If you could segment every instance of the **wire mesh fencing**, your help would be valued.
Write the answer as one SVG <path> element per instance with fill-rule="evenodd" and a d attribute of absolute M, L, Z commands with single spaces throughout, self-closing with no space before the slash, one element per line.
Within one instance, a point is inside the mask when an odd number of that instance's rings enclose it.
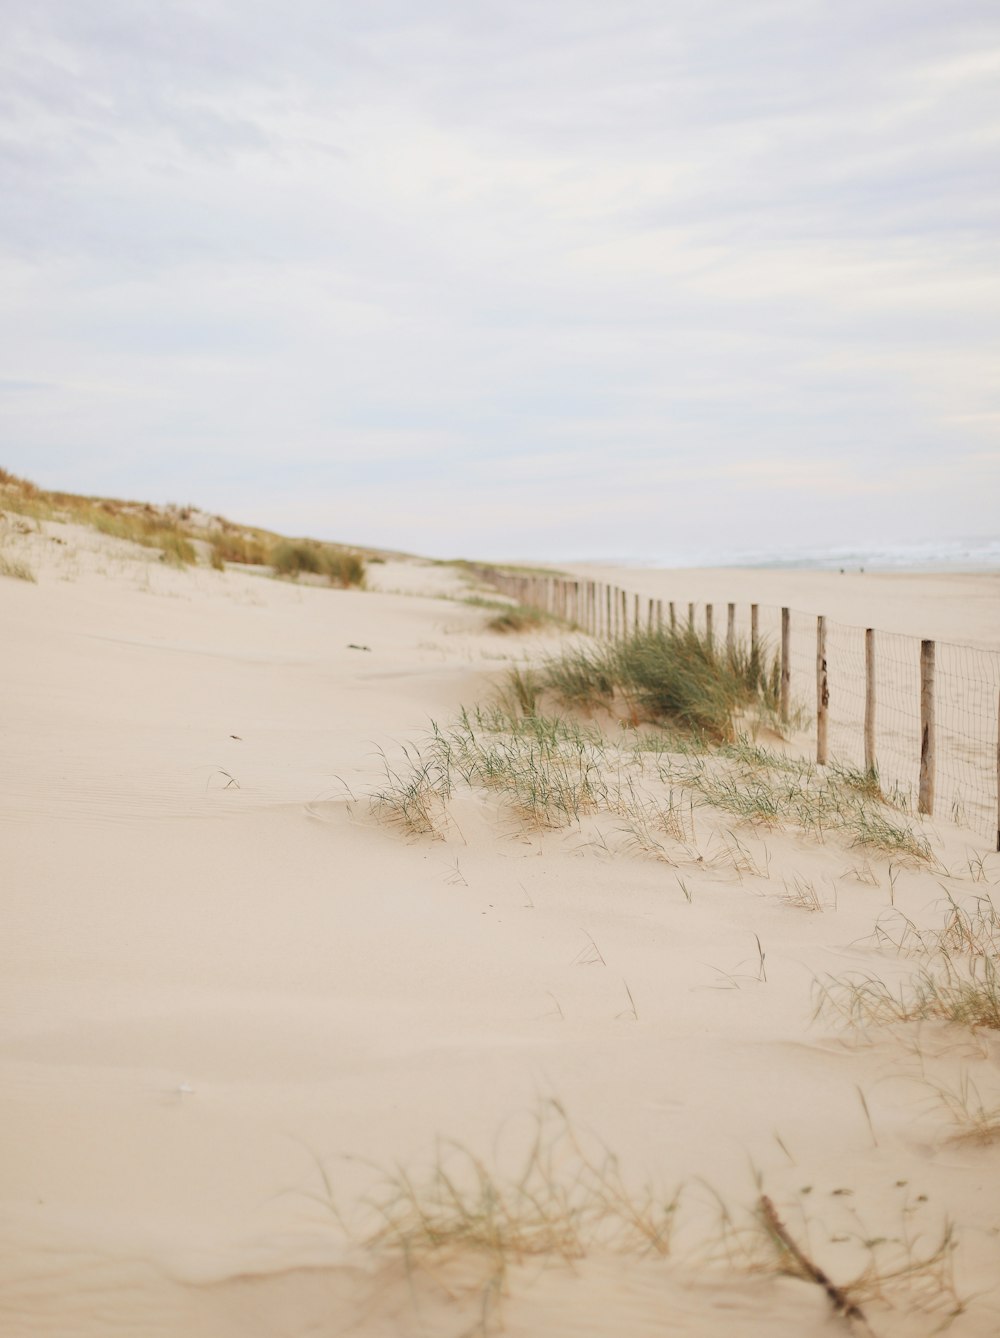
<path fill-rule="evenodd" d="M 481 577 L 518 602 L 537 607 L 599 638 L 614 639 L 653 627 L 690 628 L 709 636 L 722 654 L 730 647 L 758 645 L 761 655 L 779 655 L 783 673 L 782 710 L 790 730 L 815 730 L 817 760 L 876 770 L 883 790 L 896 803 L 915 812 L 940 815 L 989 837 L 1000 851 L 1000 653 L 840 623 L 801 611 L 765 605 L 710 605 L 656 599 L 604 583 L 506 572 L 493 568 L 479 568 Z"/>

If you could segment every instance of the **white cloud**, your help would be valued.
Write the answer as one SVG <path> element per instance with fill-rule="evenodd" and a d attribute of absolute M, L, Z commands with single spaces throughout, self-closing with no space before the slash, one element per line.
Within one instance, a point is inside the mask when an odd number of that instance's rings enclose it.
<path fill-rule="evenodd" d="M 995 501 L 971 483 L 975 452 L 1000 405 L 1000 310 L 997 261 L 1000 18 L 991 4 L 962 0 L 946 10 L 925 0 L 827 6 L 816 0 L 732 0 L 718 5 L 632 0 L 611 9 L 588 0 L 360 7 L 299 0 L 282 9 L 211 0 L 150 9 L 119 0 L 13 0 L 0 124 L 4 381 L 36 389 L 0 394 L 6 465 L 63 487 L 189 498 L 266 522 L 335 535 L 348 521 L 354 537 L 431 551 L 653 551 L 670 501 L 687 509 L 676 529 L 699 541 L 716 525 L 735 547 L 760 524 L 749 507 L 798 506 L 811 517 L 803 537 L 831 543 L 870 518 L 900 539 L 994 526 Z M 899 505 L 852 518 L 850 506 L 890 489 Z"/>

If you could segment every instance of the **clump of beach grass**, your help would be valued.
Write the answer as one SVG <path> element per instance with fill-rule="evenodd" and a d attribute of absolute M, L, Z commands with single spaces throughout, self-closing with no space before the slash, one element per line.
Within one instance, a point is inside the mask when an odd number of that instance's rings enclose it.
<path fill-rule="evenodd" d="M 832 1016 L 853 1027 L 880 1026 L 924 1020 L 934 1020 L 951 1023 L 974 1030 L 981 1028 L 1000 1030 L 1000 974 L 995 957 L 973 958 L 966 961 L 942 952 L 931 964 L 923 966 L 916 975 L 893 989 L 875 974 L 862 974 L 820 982 L 817 986 L 817 1014 Z"/>
<path fill-rule="evenodd" d="M 529 605 L 525 605 L 509 600 L 476 594 L 464 596 L 461 602 L 472 607 L 483 609 L 492 613 L 486 624 L 487 630 L 505 634 L 513 634 L 534 632 L 555 626 L 567 626 L 559 618 L 545 610 Z"/>
<path fill-rule="evenodd" d="M 910 919 L 897 910 L 879 919 L 873 932 L 875 943 L 879 948 L 891 947 L 901 956 L 932 956 L 942 953 L 973 958 L 990 958 L 1000 961 L 1000 912 L 989 895 L 975 896 L 971 908 L 961 905 L 946 888 L 943 908 L 944 922 L 939 929 L 921 929 Z"/>
<path fill-rule="evenodd" d="M 488 630 L 504 634 L 534 632 L 542 629 L 553 621 L 552 617 L 541 610 L 529 606 L 513 605 L 501 610 L 488 620 L 486 625 Z"/>
<path fill-rule="evenodd" d="M 821 768 L 806 759 L 788 757 L 768 751 L 744 736 L 716 748 L 715 755 L 727 765 L 698 767 L 692 780 L 708 804 L 751 825 L 773 827 L 792 825 L 821 841 L 827 831 L 840 831 L 859 847 L 893 857 L 899 863 L 925 864 L 934 860 L 930 844 L 905 815 L 893 809 L 876 787 L 858 781 L 858 771 L 837 765 Z M 676 768 L 670 763 L 660 771 L 665 776 L 672 776 Z"/>
<path fill-rule="evenodd" d="M 429 1170 L 419 1175 L 399 1168 L 365 1202 L 379 1223 L 366 1239 L 369 1247 L 401 1253 L 409 1267 L 440 1269 L 456 1259 L 479 1258 L 484 1270 L 477 1284 L 482 1290 L 484 1332 L 505 1292 L 510 1268 L 529 1259 L 553 1259 L 572 1265 L 596 1249 L 627 1254 L 668 1256 L 680 1194 L 665 1195 L 649 1185 L 635 1188 L 625 1180 L 618 1158 L 600 1143 L 590 1147 L 575 1133 L 560 1102 L 551 1100 L 541 1106 L 512 1173 L 507 1175 L 459 1143 L 441 1139 Z"/>
<path fill-rule="evenodd" d="M 151 537 L 152 544 L 161 550 L 164 560 L 175 566 L 194 565 L 197 561 L 197 552 L 192 543 L 177 529 L 163 529 L 152 532 Z"/>
<path fill-rule="evenodd" d="M 877 948 L 893 947 L 898 955 L 923 959 L 916 973 L 892 989 L 876 973 L 860 973 L 816 983 L 816 1011 L 856 1028 L 931 1020 L 949 1023 L 971 1029 L 1000 1030 L 1000 915 L 990 897 L 976 897 L 972 908 L 962 907 L 948 891 L 942 925 L 935 929 L 920 929 L 909 918 L 896 911 L 877 922 L 872 936 Z"/>
<path fill-rule="evenodd" d="M 4 517 L 0 514 L 0 576 L 35 583 L 37 578 L 31 565 L 21 557 L 9 552 L 5 552 L 3 546 L 6 539 Z M 18 522 L 16 528 L 23 532 L 30 528 L 22 522 Z"/>
<path fill-rule="evenodd" d="M 958 1143 L 970 1143 L 986 1146 L 1000 1141 L 1000 1103 L 992 1106 L 987 1104 L 968 1072 L 963 1070 L 957 1084 L 929 1083 L 940 1108 L 951 1120 L 951 1129 L 948 1141 Z"/>
<path fill-rule="evenodd" d="M 270 563 L 276 574 L 296 578 L 305 573 L 326 577 L 333 584 L 346 588 L 350 586 L 363 586 L 365 578 L 365 567 L 363 559 L 358 555 L 310 540 L 283 540 L 274 545 L 270 553 Z"/>
<path fill-rule="evenodd" d="M 633 723 L 675 721 L 717 742 L 735 739 L 738 719 L 754 707 L 773 713 L 778 703 L 779 670 L 776 658 L 762 653 L 752 655 L 740 644 L 731 651 L 720 649 L 712 639 L 691 628 L 653 628 L 638 631 L 607 644 L 574 648 L 546 662 L 538 671 L 542 687 L 562 704 L 580 709 L 612 709 L 617 699 Z"/>
<path fill-rule="evenodd" d="M 16 558 L 0 553 L 0 575 L 33 583 L 38 579 L 30 565 L 22 559 Z"/>
<path fill-rule="evenodd" d="M 290 576 L 296 578 L 303 573 L 325 575 L 325 564 L 324 555 L 319 546 L 309 542 L 288 540 L 276 544 L 270 553 L 270 564 L 277 574 Z"/>
<path fill-rule="evenodd" d="M 452 791 L 450 771 L 436 752 L 427 758 L 416 747 L 403 747 L 405 772 L 393 767 L 383 751 L 381 755 L 386 777 L 384 786 L 370 796 L 371 811 L 381 820 L 402 829 L 405 834 L 415 837 L 426 836 L 442 838 L 446 803 Z"/>
<path fill-rule="evenodd" d="M 271 550 L 269 545 L 259 536 L 234 529 L 219 528 L 211 532 L 207 537 L 211 547 L 211 563 L 217 570 L 222 570 L 227 562 L 245 565 L 259 566 L 268 564 Z"/>

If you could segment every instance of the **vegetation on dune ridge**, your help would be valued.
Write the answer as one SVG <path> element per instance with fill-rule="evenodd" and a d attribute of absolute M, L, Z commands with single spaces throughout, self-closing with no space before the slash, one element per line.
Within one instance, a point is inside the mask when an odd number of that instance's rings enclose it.
<path fill-rule="evenodd" d="M 191 506 L 156 507 L 152 504 L 44 490 L 4 469 L 0 469 L 0 510 L 19 514 L 34 522 L 53 521 L 80 524 L 112 537 L 160 550 L 165 561 L 178 566 L 198 564 L 202 553 L 213 568 L 223 571 L 227 562 L 273 568 L 277 574 L 295 577 L 304 572 L 321 575 L 337 586 L 364 586 L 366 559 L 377 560 L 379 554 L 314 540 L 292 540 L 260 528 L 238 525 L 220 516 L 208 515 Z"/>

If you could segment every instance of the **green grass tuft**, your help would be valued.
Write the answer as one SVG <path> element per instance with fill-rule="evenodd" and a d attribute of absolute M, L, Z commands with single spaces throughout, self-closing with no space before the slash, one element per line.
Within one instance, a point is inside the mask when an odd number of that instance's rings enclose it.
<path fill-rule="evenodd" d="M 739 645 L 731 653 L 719 649 L 710 639 L 691 628 L 640 630 L 609 644 L 571 650 L 543 665 L 539 672 L 540 685 L 562 704 L 584 709 L 611 708 L 617 702 L 623 705 L 630 722 L 676 722 L 716 742 L 735 739 L 739 717 L 754 708 L 773 715 L 778 705 L 778 671 L 775 657 L 753 656 Z"/>

